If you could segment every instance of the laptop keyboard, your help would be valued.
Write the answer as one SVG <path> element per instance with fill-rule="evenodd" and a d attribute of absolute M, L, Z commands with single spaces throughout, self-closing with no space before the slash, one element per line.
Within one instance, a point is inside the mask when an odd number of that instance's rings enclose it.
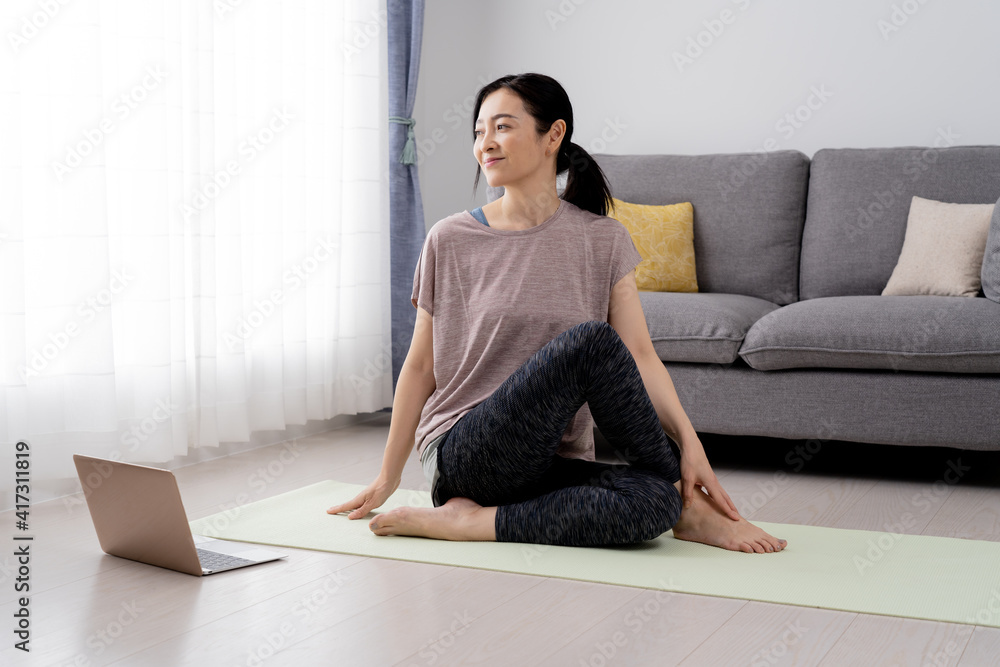
<path fill-rule="evenodd" d="M 215 571 L 220 570 L 229 569 L 240 566 L 255 563 L 255 561 L 221 553 L 206 550 L 198 548 L 197 553 L 203 569 Z"/>

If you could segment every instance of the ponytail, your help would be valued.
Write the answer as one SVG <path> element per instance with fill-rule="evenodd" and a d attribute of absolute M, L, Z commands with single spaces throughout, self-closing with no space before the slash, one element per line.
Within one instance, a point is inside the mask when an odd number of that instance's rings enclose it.
<path fill-rule="evenodd" d="M 575 143 L 564 141 L 558 154 L 556 169 L 557 174 L 568 170 L 567 184 L 561 198 L 582 209 L 606 217 L 611 206 L 612 197 L 610 187 L 602 170 L 594 158 L 584 149 Z"/>

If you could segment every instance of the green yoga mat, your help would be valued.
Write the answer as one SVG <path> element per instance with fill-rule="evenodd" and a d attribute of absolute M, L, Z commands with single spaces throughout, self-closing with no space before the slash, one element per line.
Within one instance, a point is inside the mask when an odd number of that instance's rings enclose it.
<path fill-rule="evenodd" d="M 368 519 L 350 521 L 345 515 L 327 515 L 326 508 L 353 498 L 364 486 L 327 481 L 190 522 L 195 534 L 247 542 L 579 580 L 722 597 L 986 626 L 1000 627 L 1000 543 L 785 524 L 756 523 L 770 533 L 788 540 L 789 547 L 775 554 L 748 554 L 677 540 L 669 532 L 652 541 L 625 547 L 586 548 L 512 543 L 452 542 L 422 538 L 374 535 L 367 527 Z M 378 512 L 405 505 L 432 507 L 428 492 L 399 489 Z"/>

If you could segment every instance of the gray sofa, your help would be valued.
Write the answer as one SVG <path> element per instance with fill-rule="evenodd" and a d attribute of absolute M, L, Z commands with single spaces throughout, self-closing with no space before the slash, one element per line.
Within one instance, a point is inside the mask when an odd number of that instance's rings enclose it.
<path fill-rule="evenodd" d="M 912 196 L 954 203 L 995 203 L 1000 197 L 1000 146 L 943 148 L 823 149 L 810 158 L 797 151 L 689 156 L 664 155 L 596 156 L 618 199 L 643 204 L 693 203 L 698 294 L 640 292 L 654 347 L 670 373 L 684 407 L 697 431 L 704 433 L 1000 450 L 1000 304 L 983 297 L 880 296 L 900 256 Z M 491 200 L 503 192 L 490 189 Z M 997 231 L 999 211 L 990 234 Z"/>

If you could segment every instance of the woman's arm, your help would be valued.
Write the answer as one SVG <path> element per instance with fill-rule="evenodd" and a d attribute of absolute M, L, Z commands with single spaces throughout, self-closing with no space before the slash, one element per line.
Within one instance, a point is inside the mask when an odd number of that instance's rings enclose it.
<path fill-rule="evenodd" d="M 707 460 L 702 444 L 683 408 L 668 372 L 654 350 L 639 298 L 634 270 L 624 277 L 613 287 L 610 299 L 608 321 L 617 332 L 635 359 L 646 389 L 664 430 L 678 445 L 681 451 L 682 495 L 685 507 L 689 507 L 695 486 L 703 487 L 732 519 L 740 519 L 734 503 L 719 483 Z"/>
<path fill-rule="evenodd" d="M 436 387 L 433 362 L 432 317 L 425 309 L 419 307 L 412 340 L 397 381 L 387 441 L 380 473 L 376 479 L 352 500 L 330 508 L 327 512 L 333 514 L 348 510 L 353 510 L 348 516 L 352 519 L 364 517 L 370 511 L 382 505 L 399 486 L 403 469 L 414 445 L 416 429 L 425 403 Z"/>
<path fill-rule="evenodd" d="M 415 443 L 414 437 L 424 405 L 436 387 L 433 362 L 432 317 L 424 308 L 418 308 L 414 332 L 408 352 L 400 371 L 395 392 L 389 432 L 380 475 L 390 479 L 398 480 Z"/>

